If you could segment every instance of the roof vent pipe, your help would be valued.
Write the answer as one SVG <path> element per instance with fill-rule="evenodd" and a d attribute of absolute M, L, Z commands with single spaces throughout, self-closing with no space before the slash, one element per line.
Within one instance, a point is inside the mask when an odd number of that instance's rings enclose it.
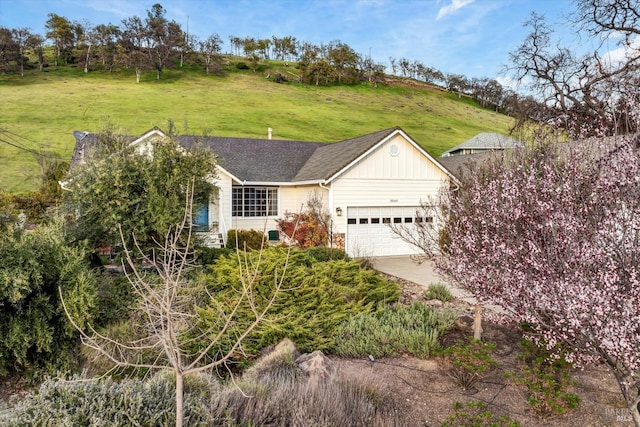
<path fill-rule="evenodd" d="M 268 130 L 268 139 L 271 140 L 272 138 L 272 128 L 269 127 Z"/>

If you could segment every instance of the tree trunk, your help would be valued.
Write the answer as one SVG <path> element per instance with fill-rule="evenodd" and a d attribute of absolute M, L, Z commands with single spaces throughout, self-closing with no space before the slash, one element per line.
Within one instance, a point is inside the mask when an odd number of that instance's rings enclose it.
<path fill-rule="evenodd" d="M 475 308 L 474 325 L 473 323 L 474 335 L 474 340 L 479 340 L 481 339 L 482 329 L 482 307 L 480 304 L 476 304 Z"/>
<path fill-rule="evenodd" d="M 88 73 L 89 62 L 91 46 L 90 44 L 88 47 L 86 56 L 85 61 L 84 73 Z"/>
<path fill-rule="evenodd" d="M 616 359 L 609 357 L 604 357 L 605 363 L 612 371 L 619 385 L 622 394 L 626 402 L 630 417 L 633 421 L 636 427 L 640 427 L 640 381 L 636 381 L 626 368 L 620 365 Z M 617 421 L 629 421 L 628 419 L 622 420 L 615 420 Z"/>
<path fill-rule="evenodd" d="M 176 373 L 176 427 L 182 427 L 184 422 L 183 403 L 183 372 L 176 370 L 175 375 Z"/>
<path fill-rule="evenodd" d="M 637 407 L 640 405 L 640 401 L 636 401 L 638 402 L 631 405 L 633 406 L 629 408 L 631 415 L 636 427 L 640 427 L 640 409 Z"/>
<path fill-rule="evenodd" d="M 136 83 L 139 83 L 140 81 L 141 74 L 141 70 L 137 68 L 136 69 Z"/>

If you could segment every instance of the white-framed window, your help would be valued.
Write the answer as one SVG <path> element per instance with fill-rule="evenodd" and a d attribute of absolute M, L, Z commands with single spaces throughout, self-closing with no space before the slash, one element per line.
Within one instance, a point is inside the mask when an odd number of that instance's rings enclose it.
<path fill-rule="evenodd" d="M 277 216 L 278 212 L 278 192 L 276 187 L 258 187 L 234 186 L 232 189 L 232 216 L 237 217 L 254 217 Z"/>

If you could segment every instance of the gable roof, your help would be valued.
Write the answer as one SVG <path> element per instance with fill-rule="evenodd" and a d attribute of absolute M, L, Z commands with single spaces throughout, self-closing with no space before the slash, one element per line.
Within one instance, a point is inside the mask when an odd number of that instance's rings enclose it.
<path fill-rule="evenodd" d="M 467 150 L 480 150 L 484 151 L 489 150 L 500 150 L 524 146 L 521 142 L 503 135 L 492 133 L 485 133 L 487 132 L 478 134 L 466 141 L 442 153 L 441 157 L 447 157 L 458 151 Z"/>
<path fill-rule="evenodd" d="M 213 137 L 203 137 L 187 135 L 177 137 L 181 146 L 189 148 L 199 144 L 210 149 L 217 154 L 219 166 L 236 181 L 244 183 L 279 184 L 299 184 L 311 182 L 325 182 L 347 168 L 368 152 L 396 133 L 401 133 L 440 169 L 455 180 L 454 176 L 407 136 L 398 126 L 354 138 L 334 143 L 315 142 L 292 140 L 280 140 L 253 138 Z M 76 142 L 72 163 L 80 161 L 85 150 L 97 141 L 97 135 L 74 131 Z M 131 144 L 141 143 L 147 136 L 161 131 L 155 128 L 138 138 L 131 138 Z"/>
<path fill-rule="evenodd" d="M 294 180 L 297 181 L 303 181 L 323 179 L 324 180 L 328 179 L 346 167 L 362 155 L 389 136 L 400 129 L 398 126 L 358 137 L 331 144 L 324 144 L 318 148 L 299 171 Z"/>

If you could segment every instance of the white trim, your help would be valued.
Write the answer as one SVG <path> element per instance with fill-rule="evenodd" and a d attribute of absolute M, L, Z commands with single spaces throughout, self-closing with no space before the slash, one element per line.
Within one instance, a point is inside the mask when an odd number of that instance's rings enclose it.
<path fill-rule="evenodd" d="M 131 142 L 129 145 L 131 147 L 143 142 L 150 137 L 155 134 L 163 138 L 167 138 L 167 135 L 163 133 L 163 132 L 156 128 L 154 128 L 147 132 L 137 139 Z"/>
<path fill-rule="evenodd" d="M 239 178 L 232 174 L 224 168 L 218 164 L 216 164 L 216 168 L 222 172 L 226 175 L 233 181 L 241 185 L 244 185 L 244 181 L 240 180 Z"/>

